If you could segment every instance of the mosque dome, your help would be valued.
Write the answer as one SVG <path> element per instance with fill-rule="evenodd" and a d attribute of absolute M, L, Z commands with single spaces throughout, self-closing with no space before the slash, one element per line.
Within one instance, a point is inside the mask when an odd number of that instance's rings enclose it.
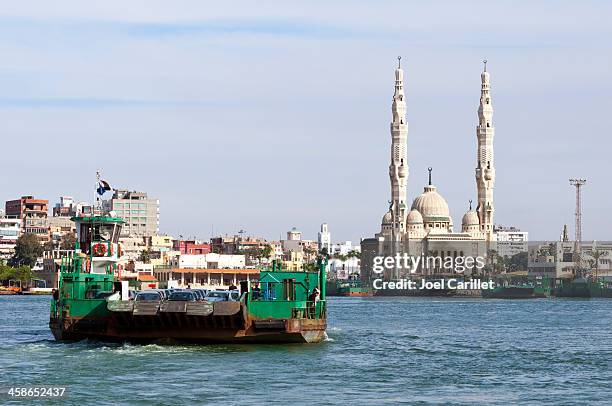
<path fill-rule="evenodd" d="M 382 221 L 383 224 L 388 224 L 392 223 L 392 215 L 391 211 L 389 211 L 383 216 Z"/>
<path fill-rule="evenodd" d="M 472 210 L 469 210 L 469 211 L 465 213 L 462 219 L 462 226 L 478 226 L 479 224 L 479 220 L 478 216 L 476 212 Z"/>
<path fill-rule="evenodd" d="M 449 208 L 445 199 L 437 192 L 436 187 L 432 185 L 429 185 L 424 188 L 424 192 L 414 199 L 411 209 L 412 211 L 416 210 L 421 214 L 425 221 L 430 220 L 443 219 L 448 221 L 450 218 Z"/>
<path fill-rule="evenodd" d="M 419 211 L 413 209 L 408 213 L 407 218 L 407 223 L 410 224 L 423 224 L 423 218 Z"/>

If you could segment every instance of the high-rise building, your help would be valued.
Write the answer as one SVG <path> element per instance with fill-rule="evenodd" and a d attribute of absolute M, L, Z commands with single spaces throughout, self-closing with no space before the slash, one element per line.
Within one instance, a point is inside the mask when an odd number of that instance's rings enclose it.
<path fill-rule="evenodd" d="M 124 190 L 115 190 L 112 199 L 103 202 L 106 210 L 111 210 L 115 212 L 116 216 L 123 218 L 125 222 L 122 232 L 122 236 L 127 237 L 136 237 L 153 236 L 159 234 L 159 200 L 148 197 L 148 193 Z"/>
<path fill-rule="evenodd" d="M 327 223 L 323 223 L 320 228 L 320 232 L 318 234 L 318 240 L 319 250 L 321 250 L 326 249 L 327 253 L 331 255 L 331 237 L 330 233 L 328 229 L 328 225 Z"/>
<path fill-rule="evenodd" d="M 32 196 L 23 196 L 19 199 L 6 201 L 5 206 L 5 213 L 7 217 L 13 217 L 21 219 L 21 227 L 23 233 L 35 234 L 41 241 L 48 241 L 50 238 L 49 228 L 47 220 L 48 216 L 48 200 L 44 199 L 36 199 Z"/>

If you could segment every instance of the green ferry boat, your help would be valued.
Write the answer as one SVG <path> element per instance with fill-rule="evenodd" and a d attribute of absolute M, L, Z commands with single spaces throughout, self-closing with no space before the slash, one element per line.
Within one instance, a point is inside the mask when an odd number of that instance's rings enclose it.
<path fill-rule="evenodd" d="M 372 292 L 367 287 L 363 286 L 361 280 L 357 279 L 352 280 L 336 280 L 336 296 L 355 297 L 361 297 L 372 296 Z"/>
<path fill-rule="evenodd" d="M 503 299 L 524 299 L 535 298 L 534 290 L 534 286 L 526 284 L 508 284 L 506 285 L 497 285 L 494 289 L 488 290 L 482 290 L 482 298 Z"/>
<path fill-rule="evenodd" d="M 551 297 L 554 289 L 550 279 L 541 277 L 531 278 L 520 277 L 514 278 L 507 276 L 497 278 L 495 288 L 491 290 L 482 290 L 482 298 L 507 299 L 520 299 L 543 298 Z"/>
<path fill-rule="evenodd" d="M 275 261 L 270 269 L 261 269 L 258 285 L 246 281 L 240 282 L 240 301 L 138 301 L 129 299 L 128 282 L 117 279 L 118 262 L 123 254 L 119 240 L 123 219 L 109 215 L 84 215 L 71 218 L 76 223 L 77 237 L 74 254 L 62 259 L 58 287 L 54 292 L 51 304 L 49 326 L 56 340 L 71 341 L 86 339 L 142 343 L 158 342 L 163 343 L 185 342 L 190 343 L 315 343 L 324 340 L 326 327 L 326 264 L 320 259 L 316 271 L 286 272 Z"/>
<path fill-rule="evenodd" d="M 596 279 L 592 277 L 578 276 L 571 279 L 560 279 L 555 288 L 555 294 L 558 297 L 573 298 L 612 298 L 612 282 L 604 280 L 603 278 Z"/>

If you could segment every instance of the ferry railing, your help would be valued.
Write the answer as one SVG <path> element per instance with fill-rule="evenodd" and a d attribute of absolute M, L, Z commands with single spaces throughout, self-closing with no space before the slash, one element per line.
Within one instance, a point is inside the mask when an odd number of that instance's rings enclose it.
<path fill-rule="evenodd" d="M 57 305 L 58 305 L 57 301 L 54 299 L 52 299 L 51 302 L 50 308 L 50 312 L 53 318 L 58 318 L 59 316 L 59 310 Z"/>
<path fill-rule="evenodd" d="M 325 300 L 318 300 L 314 303 L 311 299 L 306 302 L 306 307 L 294 307 L 292 317 L 297 318 L 316 319 L 320 319 L 325 318 L 326 311 L 326 307 Z"/>

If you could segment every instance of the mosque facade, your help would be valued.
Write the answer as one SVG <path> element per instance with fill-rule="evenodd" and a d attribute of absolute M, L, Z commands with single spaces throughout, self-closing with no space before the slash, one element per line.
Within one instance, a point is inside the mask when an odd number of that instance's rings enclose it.
<path fill-rule="evenodd" d="M 397 254 L 447 256 L 485 256 L 497 238 L 494 232 L 494 201 L 493 196 L 495 177 L 493 142 L 494 134 L 492 101 L 490 91 L 490 74 L 486 71 L 486 60 L 481 77 L 480 99 L 478 111 L 478 122 L 476 129 L 477 148 L 475 174 L 477 195 L 474 209 L 470 200 L 469 210 L 462 216 L 460 229 L 456 230 L 447 202 L 432 182 L 432 168 L 428 168 L 429 172 L 429 183 L 425 185 L 422 193 L 414 198 L 410 205 L 407 199 L 408 167 L 407 153 L 408 127 L 404 89 L 404 72 L 399 63 L 395 73 L 395 81 L 392 105 L 392 120 L 390 126 L 392 143 L 389 170 L 391 189 L 391 198 L 388 211 L 383 215 L 380 231 L 376 237 L 362 240 L 362 252 L 365 254 L 361 264 L 366 266 L 366 278 L 368 256 L 393 256 Z M 396 273 L 394 277 L 402 277 L 401 273 Z"/>

